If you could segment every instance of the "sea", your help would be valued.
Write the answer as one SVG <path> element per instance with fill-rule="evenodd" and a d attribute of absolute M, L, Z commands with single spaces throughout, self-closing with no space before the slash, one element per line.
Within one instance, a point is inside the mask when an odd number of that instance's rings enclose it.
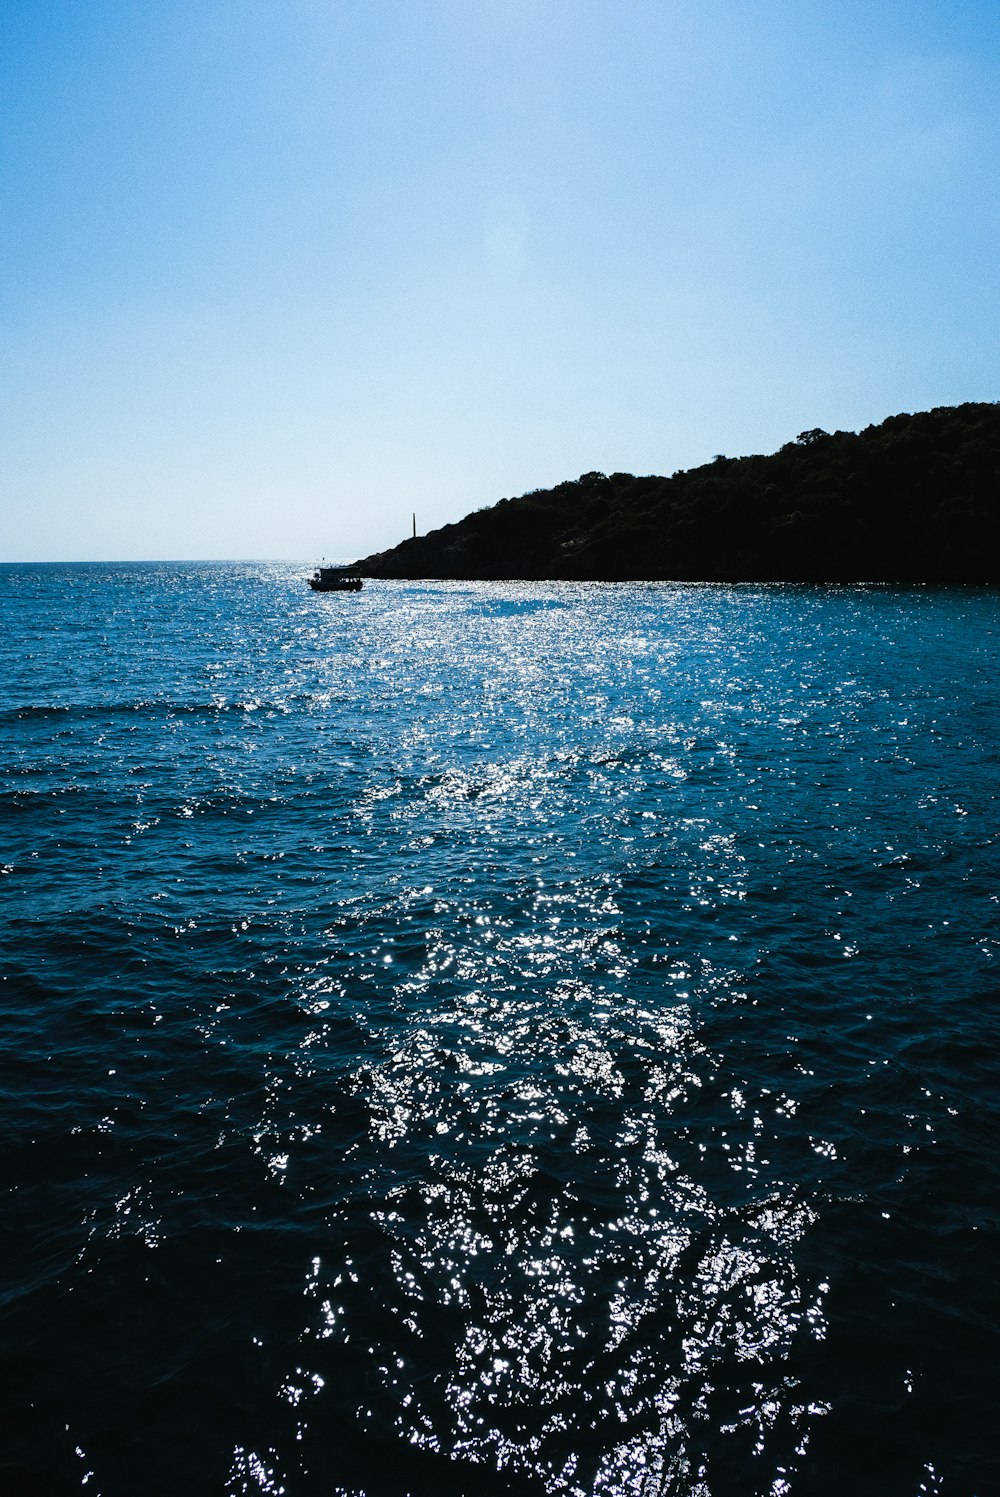
<path fill-rule="evenodd" d="M 876 586 L 369 582 L 359 595 L 312 594 L 305 565 L 155 563 L 0 567 L 0 1242 L 0 1491 L 15 1497 L 264 1497 L 827 1497 L 985 1497 L 1000 1490 L 997 1442 L 1000 958 L 1000 591 Z"/>

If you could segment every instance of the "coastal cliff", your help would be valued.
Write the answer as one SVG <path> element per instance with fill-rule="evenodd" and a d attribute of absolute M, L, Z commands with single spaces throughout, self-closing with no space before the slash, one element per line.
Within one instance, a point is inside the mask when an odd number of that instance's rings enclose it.
<path fill-rule="evenodd" d="M 1000 404 L 971 403 L 892 417 L 859 433 L 807 430 L 773 454 L 731 458 L 719 455 L 710 463 L 666 477 L 595 472 L 476 511 L 458 522 L 357 561 L 351 569 L 365 576 L 382 578 L 785 581 L 999 582 L 1000 578 Z"/>

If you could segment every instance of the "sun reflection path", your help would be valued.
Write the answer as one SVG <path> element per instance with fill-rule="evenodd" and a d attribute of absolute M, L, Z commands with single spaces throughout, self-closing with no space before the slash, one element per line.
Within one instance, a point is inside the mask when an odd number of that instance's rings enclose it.
<path fill-rule="evenodd" d="M 406 645 L 387 632 L 370 653 L 369 686 L 392 727 L 353 803 L 350 842 L 370 873 L 368 887 L 341 894 L 325 928 L 329 950 L 301 985 L 318 1027 L 295 1063 L 304 1081 L 330 1062 L 325 1026 L 347 1018 L 365 1032 L 364 1059 L 341 1078 L 356 1117 L 320 1249 L 305 1271 L 306 1316 L 297 1365 L 281 1386 L 296 1391 L 297 1436 L 307 1450 L 333 1388 L 360 1428 L 569 1497 L 719 1493 L 752 1470 L 755 1492 L 786 1492 L 824 1410 L 788 1372 L 791 1349 L 824 1337 L 823 1285 L 801 1265 L 799 1248 L 817 1218 L 803 1182 L 833 1143 L 814 1135 L 807 1170 L 788 1170 L 796 1101 L 721 1047 L 738 1022 L 707 1023 L 709 1014 L 740 1011 L 755 962 L 744 827 L 775 789 L 747 757 L 746 741 L 765 722 L 794 735 L 803 721 L 783 679 L 749 679 L 735 692 L 743 640 L 724 658 L 718 640 L 667 628 L 662 598 L 610 641 L 579 611 L 555 605 L 533 614 L 532 651 L 524 651 L 517 607 L 476 622 L 468 601 L 441 592 L 425 599 L 426 623 L 410 618 Z M 263 1129 L 268 1157 L 294 1190 L 296 1137 L 278 1103 Z"/>

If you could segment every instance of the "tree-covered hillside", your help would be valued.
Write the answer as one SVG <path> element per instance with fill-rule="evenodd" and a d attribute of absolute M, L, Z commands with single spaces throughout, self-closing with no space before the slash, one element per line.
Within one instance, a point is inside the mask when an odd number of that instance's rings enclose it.
<path fill-rule="evenodd" d="M 474 512 L 462 521 L 359 561 L 355 570 L 372 577 L 479 579 L 507 578 L 850 581 L 855 580 L 1000 582 L 1000 405 L 980 403 L 894 416 L 859 433 L 808 430 L 770 456 L 717 457 L 712 463 L 666 477 L 596 472 Z"/>

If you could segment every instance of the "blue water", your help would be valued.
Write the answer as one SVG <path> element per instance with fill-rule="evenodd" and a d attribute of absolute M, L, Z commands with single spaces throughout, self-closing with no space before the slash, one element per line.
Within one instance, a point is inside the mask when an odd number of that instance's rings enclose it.
<path fill-rule="evenodd" d="M 730 586 L 370 584 L 360 596 L 312 595 L 291 565 L 163 565 L 0 568 L 0 941 L 3 1258 L 0 1490 L 21 1494 L 545 1494 L 654 1497 L 987 1494 L 1000 1489 L 996 1442 L 1000 814 L 998 808 L 997 591 Z"/>

